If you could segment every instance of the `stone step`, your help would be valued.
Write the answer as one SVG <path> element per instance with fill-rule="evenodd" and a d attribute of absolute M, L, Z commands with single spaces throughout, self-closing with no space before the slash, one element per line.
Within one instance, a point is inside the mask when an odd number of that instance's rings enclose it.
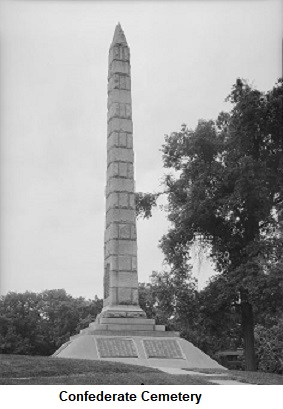
<path fill-rule="evenodd" d="M 158 331 L 165 331 L 166 330 L 166 326 L 164 325 L 155 325 L 155 330 Z"/>
<path fill-rule="evenodd" d="M 80 331 L 80 334 L 93 334 L 97 332 L 98 331 L 105 331 L 118 333 L 119 332 L 126 332 L 130 331 L 141 332 L 148 332 L 146 331 L 153 332 L 155 331 L 160 332 L 165 332 L 165 326 L 163 325 L 136 325 L 130 324 L 132 325 L 120 324 L 99 324 L 95 323 L 87 328 Z"/>
<path fill-rule="evenodd" d="M 96 329 L 98 330 L 85 329 L 83 333 L 83 335 L 91 335 L 115 337 L 118 336 L 132 336 L 153 337 L 179 337 L 179 333 L 178 332 L 168 331 L 138 331 L 134 330 L 112 331 L 102 330 Z"/>
<path fill-rule="evenodd" d="M 155 320 L 154 319 L 140 318 L 100 318 L 99 321 L 100 324 L 133 324 L 144 325 L 148 324 L 149 325 L 153 325 L 155 324 Z M 90 326 L 92 325 L 91 323 Z"/>
<path fill-rule="evenodd" d="M 80 331 L 81 334 L 88 333 L 88 331 L 96 330 L 100 330 L 107 331 L 108 329 L 106 324 L 100 324 L 95 322 L 95 323 L 90 324 L 89 327 L 84 329 Z"/>
<path fill-rule="evenodd" d="M 147 324 L 104 324 L 94 323 L 89 326 L 89 328 L 84 329 L 79 332 L 82 334 L 90 333 L 90 331 L 95 331 L 99 330 L 104 331 L 113 331 L 117 332 L 122 331 L 132 331 L 130 330 L 137 331 L 154 331 L 155 329 L 155 325 Z"/>
<path fill-rule="evenodd" d="M 101 323 L 96 321 L 90 324 L 88 328 L 84 330 L 80 330 L 82 334 L 86 330 L 101 330 L 105 331 L 109 330 L 120 331 L 129 330 L 154 331 L 165 331 L 166 329 L 165 325 L 155 325 L 154 322 L 155 320 L 150 319 L 146 320 L 141 319 L 137 321 L 137 319 L 122 323 L 120 318 L 118 323 L 116 319 L 110 319 L 112 323 L 105 324 L 107 323 Z"/>
<path fill-rule="evenodd" d="M 107 330 L 121 331 L 126 330 L 139 330 L 150 331 L 154 330 L 155 325 L 153 324 L 141 324 L 135 323 L 137 324 L 106 324 L 107 326 Z"/>

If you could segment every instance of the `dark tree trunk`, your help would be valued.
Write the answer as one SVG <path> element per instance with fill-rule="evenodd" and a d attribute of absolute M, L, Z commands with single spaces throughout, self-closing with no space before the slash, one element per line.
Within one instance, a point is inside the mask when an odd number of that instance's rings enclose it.
<path fill-rule="evenodd" d="M 241 304 L 242 326 L 244 340 L 245 350 L 245 371 L 255 371 L 257 370 L 255 354 L 254 345 L 254 331 L 253 316 L 253 312 L 252 305 L 247 301 L 243 301 Z"/>

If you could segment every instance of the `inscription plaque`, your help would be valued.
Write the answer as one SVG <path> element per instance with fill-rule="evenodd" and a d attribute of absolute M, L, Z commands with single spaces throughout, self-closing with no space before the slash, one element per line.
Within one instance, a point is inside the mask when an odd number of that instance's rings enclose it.
<path fill-rule="evenodd" d="M 162 339 L 145 339 L 147 340 L 143 340 L 143 342 L 144 348 L 148 358 L 157 358 L 178 359 L 184 359 L 181 349 L 179 345 L 176 340 Z"/>
<path fill-rule="evenodd" d="M 112 338 L 106 337 L 108 338 L 96 338 L 97 348 L 98 348 L 98 352 L 101 358 L 130 357 L 139 357 L 133 339 L 117 338 Z"/>

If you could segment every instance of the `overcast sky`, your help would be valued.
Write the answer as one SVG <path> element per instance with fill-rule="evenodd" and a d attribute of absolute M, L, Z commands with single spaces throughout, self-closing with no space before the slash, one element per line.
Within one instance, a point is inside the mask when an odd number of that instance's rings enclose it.
<path fill-rule="evenodd" d="M 118 1 L 66 1 L 49 1 L 1 0 L 0 5 L 1 62 L 1 264 L 0 288 L 2 294 L 12 291 L 40 291 L 46 289 L 64 288 L 73 295 L 91 298 L 96 294 L 102 297 L 104 212 L 104 188 L 106 180 L 107 76 L 108 51 L 117 21 L 121 23 L 131 50 L 133 117 L 137 191 L 158 191 L 163 173 L 160 148 L 164 140 L 164 135 L 178 130 L 183 122 L 193 129 L 200 118 L 215 119 L 220 111 L 230 109 L 224 101 L 237 77 L 246 78 L 262 91 L 271 89 L 281 74 L 282 14 L 282 0 L 220 1 Z M 157 243 L 167 229 L 166 214 L 156 211 L 151 221 L 138 221 L 138 241 L 139 281 L 147 281 L 152 270 L 161 270 L 163 257 Z M 209 268 L 201 268 L 201 277 L 207 276 Z"/>

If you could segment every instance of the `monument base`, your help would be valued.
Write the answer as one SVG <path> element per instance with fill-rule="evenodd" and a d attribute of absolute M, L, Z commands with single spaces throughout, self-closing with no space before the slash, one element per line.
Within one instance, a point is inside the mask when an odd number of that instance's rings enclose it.
<path fill-rule="evenodd" d="M 95 322 L 90 324 L 88 328 L 81 330 L 80 334 L 73 336 L 54 353 L 52 357 L 61 358 L 85 359 L 122 362 L 128 364 L 156 367 L 189 368 L 224 369 L 223 367 L 189 342 L 179 337 L 179 333 L 165 330 L 165 326 L 155 324 L 155 320 L 142 317 L 131 317 L 126 315 L 132 311 L 126 309 L 125 313 L 124 317 L 111 317 L 105 316 L 105 310 L 98 316 Z"/>

